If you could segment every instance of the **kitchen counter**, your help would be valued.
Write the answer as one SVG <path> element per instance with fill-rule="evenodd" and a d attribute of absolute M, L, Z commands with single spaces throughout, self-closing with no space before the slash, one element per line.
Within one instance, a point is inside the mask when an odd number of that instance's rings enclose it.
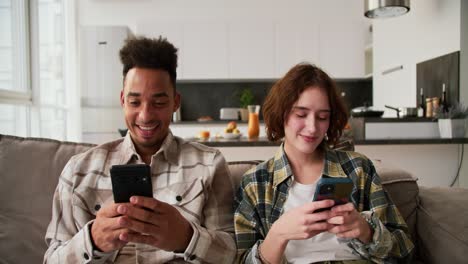
<path fill-rule="evenodd" d="M 389 145 L 420 144 L 418 145 L 427 144 L 468 144 L 468 138 L 435 138 L 431 139 L 366 139 L 354 140 L 355 145 Z"/>
<path fill-rule="evenodd" d="M 282 142 L 273 142 L 269 141 L 266 137 L 262 137 L 255 139 L 249 139 L 245 137 L 242 137 L 238 139 L 211 138 L 205 140 L 197 138 L 187 138 L 184 140 L 201 143 L 208 146 L 213 147 L 260 147 L 279 146 Z"/>
<path fill-rule="evenodd" d="M 214 147 L 258 147 L 279 146 L 282 142 L 271 142 L 265 137 L 261 137 L 257 139 L 249 139 L 245 137 L 240 138 L 236 139 L 212 138 L 204 140 L 197 138 L 186 138 L 185 140 L 189 141 L 196 142 L 209 146 Z M 361 145 L 411 145 L 415 144 L 420 145 L 445 144 L 468 144 L 468 138 L 451 138 L 453 139 L 445 138 L 440 138 L 436 139 L 379 139 L 359 140 L 355 140 L 354 143 L 356 146 Z"/>
<path fill-rule="evenodd" d="M 213 124 L 216 125 L 220 124 L 227 125 L 229 122 L 234 121 L 238 124 L 240 125 L 244 124 L 248 124 L 248 121 L 234 120 L 217 120 L 203 121 L 199 121 L 194 120 L 190 121 L 182 121 L 172 122 L 171 125 L 209 125 Z M 263 124 L 263 122 L 261 119 L 260 124 Z"/>

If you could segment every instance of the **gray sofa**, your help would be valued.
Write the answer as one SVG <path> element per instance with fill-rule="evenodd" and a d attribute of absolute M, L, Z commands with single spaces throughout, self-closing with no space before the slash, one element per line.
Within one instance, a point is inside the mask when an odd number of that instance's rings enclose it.
<path fill-rule="evenodd" d="M 57 180 L 63 167 L 72 155 L 82 152 L 93 146 L 90 144 L 63 142 L 48 139 L 28 138 L 0 135 L 0 263 L 41 263 L 46 247 L 44 240 L 45 231 L 50 220 L 52 199 Z M 428 188 L 418 187 L 416 179 L 403 170 L 387 167 L 380 161 L 373 161 L 386 189 L 400 210 L 409 225 L 410 231 L 417 248 L 417 262 L 428 263 L 468 263 L 468 190 L 456 188 Z M 233 162 L 228 165 L 232 175 L 238 183 L 244 171 L 258 163 L 252 161 Z"/>

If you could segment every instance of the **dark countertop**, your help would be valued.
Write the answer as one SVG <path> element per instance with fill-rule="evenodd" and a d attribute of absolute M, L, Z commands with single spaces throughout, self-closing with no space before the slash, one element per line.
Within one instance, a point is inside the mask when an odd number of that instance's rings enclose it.
<path fill-rule="evenodd" d="M 397 123 L 404 122 L 437 122 L 438 120 L 433 118 L 415 117 L 394 118 L 389 118 L 371 117 L 354 117 L 351 119 L 362 120 L 363 120 L 368 123 L 370 122 L 375 123 L 389 122 L 392 123 L 399 122 Z"/>
<path fill-rule="evenodd" d="M 240 137 L 242 138 L 236 139 L 213 138 L 204 140 L 197 138 L 187 138 L 184 140 L 201 143 L 208 146 L 215 147 L 258 147 L 279 146 L 282 142 L 273 142 L 269 141 L 266 137 L 261 137 L 257 139 L 249 139 L 245 137 Z"/>
<path fill-rule="evenodd" d="M 222 124 L 227 124 L 232 121 L 234 121 L 238 124 L 248 124 L 248 122 L 247 121 L 235 120 L 217 120 L 203 121 L 199 121 L 193 120 L 191 121 L 184 121 L 172 122 L 171 125 L 192 125 L 196 124 L 197 125 Z M 263 122 L 264 121 L 260 120 L 260 124 L 263 124 Z"/>
<path fill-rule="evenodd" d="M 271 142 L 266 138 L 250 139 L 244 137 L 235 139 L 211 138 L 207 140 L 203 140 L 196 138 L 187 138 L 184 140 L 191 141 L 201 143 L 208 146 L 215 147 L 260 147 L 279 146 L 282 142 Z M 389 139 L 367 140 L 357 140 L 353 143 L 356 145 L 410 145 L 415 144 L 419 145 L 430 144 L 468 144 L 468 138 L 456 138 L 450 139 L 446 138 L 442 139 L 443 138 L 435 139 Z"/>
<path fill-rule="evenodd" d="M 361 140 L 355 140 L 355 145 L 396 145 L 413 144 L 417 144 L 421 145 L 426 144 L 468 144 L 468 138 L 435 138 L 431 139 L 383 139 Z"/>

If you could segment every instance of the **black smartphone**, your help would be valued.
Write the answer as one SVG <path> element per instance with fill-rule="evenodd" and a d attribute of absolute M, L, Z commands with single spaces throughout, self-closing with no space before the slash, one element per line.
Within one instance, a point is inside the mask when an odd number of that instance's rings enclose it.
<path fill-rule="evenodd" d="M 351 179 L 347 178 L 322 178 L 318 181 L 313 201 L 319 201 L 329 199 L 334 200 L 335 203 L 334 206 L 345 204 L 349 202 L 351 193 L 354 185 Z M 323 208 L 315 211 L 315 212 L 319 212 L 331 209 L 329 208 Z"/>
<path fill-rule="evenodd" d="M 151 169 L 149 165 L 143 164 L 132 164 L 130 165 L 116 165 L 112 166 L 110 170 L 112 185 L 113 194 L 115 203 L 125 203 L 129 202 L 131 196 L 140 196 L 153 197 L 152 185 L 151 178 Z"/>

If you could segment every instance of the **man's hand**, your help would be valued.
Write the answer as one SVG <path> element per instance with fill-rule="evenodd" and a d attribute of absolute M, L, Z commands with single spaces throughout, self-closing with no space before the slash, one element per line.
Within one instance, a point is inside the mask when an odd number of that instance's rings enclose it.
<path fill-rule="evenodd" d="M 123 233 L 120 237 L 121 241 L 129 242 L 144 243 L 167 251 L 184 252 L 189 243 L 193 234 L 193 229 L 189 223 L 180 213 L 177 209 L 170 205 L 152 198 L 138 196 L 134 196 L 130 198 L 131 204 L 120 204 L 117 208 L 117 212 L 125 216 L 122 222 L 123 226 L 134 232 L 132 233 Z"/>
<path fill-rule="evenodd" d="M 121 236 L 126 236 L 125 234 L 132 233 L 128 229 L 122 226 L 122 221 L 125 221 L 125 217 L 121 216 L 117 211 L 118 206 L 123 204 L 118 204 L 112 203 L 100 209 L 97 214 L 96 218 L 91 227 L 91 236 L 95 246 L 97 247 L 97 249 L 103 252 L 108 252 L 116 250 L 122 248 L 127 242 L 118 238 Z"/>
<path fill-rule="evenodd" d="M 352 203 L 348 203 L 343 205 L 333 207 L 331 210 L 331 216 L 327 222 L 332 225 L 328 228 L 328 232 L 336 234 L 340 238 L 356 238 L 365 244 L 369 243 L 372 239 L 373 234 L 372 230 L 367 222 L 355 208 Z"/>

